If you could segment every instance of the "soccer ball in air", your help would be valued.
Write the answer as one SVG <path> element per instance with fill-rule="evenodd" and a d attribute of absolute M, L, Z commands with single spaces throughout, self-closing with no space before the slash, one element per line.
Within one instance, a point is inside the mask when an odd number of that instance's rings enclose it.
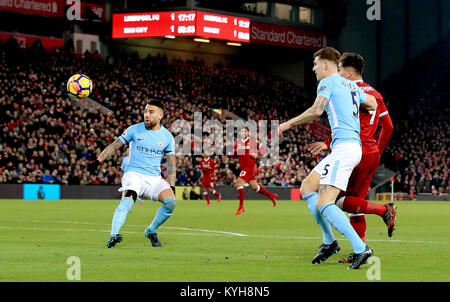
<path fill-rule="evenodd" d="M 82 74 L 76 74 L 72 76 L 71 76 L 67 83 L 67 90 L 69 94 L 75 97 L 80 99 L 88 97 L 92 91 L 92 82 L 86 75 Z"/>

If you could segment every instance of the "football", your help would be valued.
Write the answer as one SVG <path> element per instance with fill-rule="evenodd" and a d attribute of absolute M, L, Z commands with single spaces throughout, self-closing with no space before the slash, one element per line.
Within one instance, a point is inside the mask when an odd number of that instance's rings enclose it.
<path fill-rule="evenodd" d="M 72 76 L 71 76 L 67 83 L 67 90 L 69 94 L 75 97 L 80 99 L 85 98 L 89 96 L 92 90 L 92 82 L 89 77 L 83 74 L 76 74 Z"/>

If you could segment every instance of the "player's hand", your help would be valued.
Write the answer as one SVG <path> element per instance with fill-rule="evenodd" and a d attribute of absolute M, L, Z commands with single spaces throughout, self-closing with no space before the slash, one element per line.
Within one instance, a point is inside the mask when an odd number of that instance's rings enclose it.
<path fill-rule="evenodd" d="M 117 154 L 113 153 L 115 154 L 109 155 L 110 156 L 106 157 L 106 161 L 107 160 L 117 161 L 118 157 Z"/>
<path fill-rule="evenodd" d="M 100 162 L 97 160 L 92 160 L 94 161 L 89 161 L 87 166 L 87 170 L 92 174 L 97 170 L 100 165 Z"/>
<path fill-rule="evenodd" d="M 279 130 L 279 136 L 282 137 L 284 131 L 285 132 L 287 130 L 288 130 L 292 127 L 286 122 L 281 124 L 280 123 Z"/>
<path fill-rule="evenodd" d="M 306 147 L 309 151 L 315 155 L 319 153 L 324 150 L 326 150 L 328 149 L 327 145 L 323 142 L 317 142 L 307 145 L 306 146 Z"/>

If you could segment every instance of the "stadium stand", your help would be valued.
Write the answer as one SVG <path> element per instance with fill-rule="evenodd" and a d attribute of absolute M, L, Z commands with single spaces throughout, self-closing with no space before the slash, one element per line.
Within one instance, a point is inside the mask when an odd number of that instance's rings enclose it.
<path fill-rule="evenodd" d="M 383 82 L 381 90 L 394 123 L 395 129 L 381 162 L 398 173 L 396 177 L 395 186 L 399 191 L 412 194 L 423 193 L 432 193 L 436 195 L 449 192 L 449 174 L 450 160 L 448 156 L 450 137 L 449 118 L 450 114 L 449 101 L 450 97 L 447 85 L 450 75 L 450 36 L 447 36 L 442 42 L 430 48 L 421 55 L 407 63 L 399 72 L 394 74 Z"/>
<path fill-rule="evenodd" d="M 2 131 L 0 139 L 0 183 L 112 184 L 119 185 L 122 173 L 119 168 L 121 162 L 105 161 L 98 176 L 90 175 L 86 168 L 88 161 L 96 156 L 130 125 L 142 121 L 143 101 L 147 98 L 164 99 L 167 105 L 167 115 L 163 122 L 168 129 L 175 120 L 182 118 L 193 124 L 193 112 L 202 112 L 204 121 L 214 119 L 224 122 L 224 118 L 214 113 L 211 108 L 226 109 L 245 119 L 262 120 L 286 120 L 306 109 L 314 98 L 315 93 L 304 90 L 278 77 L 236 67 L 224 67 L 220 62 L 213 66 L 207 66 L 201 61 L 169 61 L 165 55 L 140 59 L 134 54 L 102 59 L 98 54 L 79 55 L 58 49 L 48 53 L 37 47 L 21 48 L 11 40 L 0 46 L 0 109 L 2 113 L 0 120 Z M 448 165 L 448 108 L 436 111 L 436 106 L 445 101 L 434 94 L 413 93 L 408 95 L 389 86 L 384 84 L 383 92 L 396 129 L 382 160 L 386 166 L 399 172 L 397 177 L 407 193 L 413 186 L 417 192 L 445 192 L 449 192 Z M 316 140 L 304 127 L 288 133 L 288 137 L 280 144 L 280 159 L 274 167 L 259 167 L 258 176 L 264 186 L 298 186 L 318 161 L 319 156 L 312 156 L 304 146 Z M 81 110 L 65 94 L 65 84 L 69 76 L 75 73 L 87 73 L 94 81 L 93 99 L 112 110 L 114 115 L 103 114 L 92 110 Z M 199 182 L 200 175 L 199 156 L 178 156 L 177 168 L 178 184 L 192 185 Z M 239 170 L 237 158 L 216 156 L 218 167 L 216 186 L 232 184 Z M 409 111 L 399 110 L 406 104 L 410 104 Z M 407 81 L 403 73 L 396 80 Z M 426 118 L 433 114 L 433 124 Z M 423 61 L 421 67 L 426 68 L 428 63 Z M 412 78 L 415 74 L 405 70 Z M 122 157 L 124 153 L 118 152 L 117 157 Z M 279 105 L 279 100 L 283 100 L 283 106 Z"/>

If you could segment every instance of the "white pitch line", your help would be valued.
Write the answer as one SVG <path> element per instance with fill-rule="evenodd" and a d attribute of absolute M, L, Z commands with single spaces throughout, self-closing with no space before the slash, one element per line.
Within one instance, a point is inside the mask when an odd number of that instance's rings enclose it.
<path fill-rule="evenodd" d="M 19 230 L 26 230 L 47 231 L 74 231 L 78 232 L 82 231 L 91 232 L 96 232 L 109 233 L 109 230 L 91 229 L 85 229 L 61 228 L 50 228 L 28 227 L 16 227 L 4 226 L 0 226 L 0 229 Z M 188 233 L 182 232 L 184 233 L 177 233 L 175 234 L 178 235 L 191 235 L 200 236 L 198 235 L 205 236 L 223 236 L 220 234 L 204 234 L 192 233 Z M 128 234 L 138 234 L 142 233 L 143 235 L 143 232 L 130 231 L 125 232 Z M 159 232 L 158 234 L 172 235 L 176 233 Z"/>
<path fill-rule="evenodd" d="M 247 237 L 248 235 L 237 233 L 221 231 L 206 230 L 200 229 L 187 228 L 177 227 L 160 227 L 163 228 L 170 229 L 187 230 L 192 231 L 207 232 L 211 232 L 221 234 L 232 235 L 234 236 Z"/>
<path fill-rule="evenodd" d="M 201 229 L 197 229 L 181 227 L 166 227 L 162 226 L 161 229 L 169 229 L 189 231 L 194 231 L 208 233 L 212 234 L 186 233 L 175 233 L 182 235 L 193 235 L 216 236 L 225 235 L 254 238 L 267 238 L 290 239 L 317 240 L 322 238 L 320 237 L 287 236 L 263 235 L 248 235 L 239 233 L 220 231 Z M 43 230 L 50 231 L 54 230 L 61 231 L 73 231 L 106 232 L 110 230 L 87 229 L 59 228 L 34 228 L 0 226 L 0 229 L 10 229 Z M 450 242 L 444 241 L 434 241 L 412 240 L 383 239 L 382 239 L 374 239 L 366 241 L 375 242 L 407 243 L 428 244 L 450 244 Z M 36 220 L 24 220 L 18 219 L 12 221 L 19 222 L 50 223 L 88 225 L 111 226 L 108 224 L 103 224 L 92 222 L 68 221 L 58 221 Z M 138 227 L 142 227 L 142 225 L 127 224 L 126 226 Z M 126 233 L 133 233 L 137 234 L 142 232 L 128 231 Z M 174 234 L 172 233 L 164 233 L 167 234 Z"/>
<path fill-rule="evenodd" d="M 161 228 L 169 229 L 173 229 L 189 231 L 194 231 L 211 233 L 215 233 L 229 235 L 235 236 L 246 237 L 247 235 L 232 232 L 220 231 L 201 229 L 197 229 L 181 227 L 166 227 L 162 226 Z M 88 222 L 68 221 L 57 221 L 35 220 L 21 220 L 17 219 L 19 220 L 13 220 L 16 222 L 23 222 L 44 223 L 49 223 L 70 224 L 75 224 L 92 225 L 96 225 L 111 226 L 109 225 L 92 222 Z M 142 225 L 138 225 L 128 224 L 126 225 L 129 226 L 142 227 Z"/>

